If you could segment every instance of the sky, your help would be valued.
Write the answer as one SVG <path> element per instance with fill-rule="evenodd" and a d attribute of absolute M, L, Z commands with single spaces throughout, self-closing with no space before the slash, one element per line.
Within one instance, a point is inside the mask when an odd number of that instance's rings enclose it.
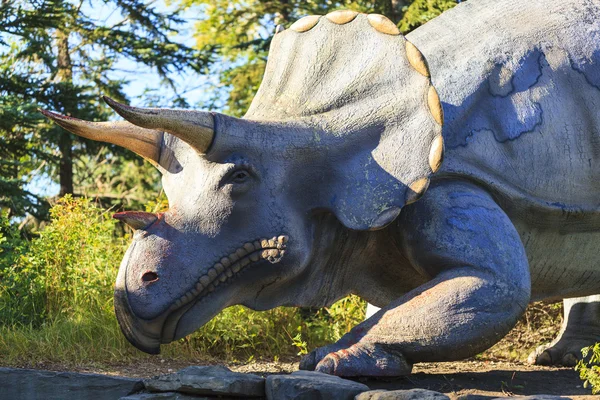
<path fill-rule="evenodd" d="M 140 98 L 146 89 L 160 89 L 160 77 L 148 67 L 142 66 L 124 58 L 115 66 L 121 71 L 114 74 L 115 78 L 125 78 L 131 81 L 125 88 L 125 92 L 132 101 L 132 105 L 140 105 Z M 214 77 L 196 74 L 192 75 L 185 75 L 175 76 L 175 81 L 180 91 L 191 106 L 207 102 L 209 97 L 206 92 L 208 87 L 214 87 L 217 83 Z M 109 25 L 118 22 L 122 19 L 121 15 L 114 11 L 114 6 L 97 0 L 91 0 L 84 3 L 82 11 L 90 16 L 97 15 L 98 22 Z M 194 46 L 193 29 L 194 22 L 201 16 L 201 10 L 197 8 L 190 8 L 180 14 L 181 18 L 187 21 L 185 25 L 178 27 L 180 31 L 177 40 L 189 46 Z M 173 11 L 175 7 L 166 5 L 164 0 L 158 0 L 151 3 L 160 11 Z"/>

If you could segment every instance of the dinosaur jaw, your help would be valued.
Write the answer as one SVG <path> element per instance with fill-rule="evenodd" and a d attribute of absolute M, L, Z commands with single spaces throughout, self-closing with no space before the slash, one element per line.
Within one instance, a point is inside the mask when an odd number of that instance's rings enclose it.
<path fill-rule="evenodd" d="M 118 279 L 115 290 L 115 309 L 121 330 L 132 344 L 139 349 L 150 354 L 160 354 L 160 344 L 166 344 L 189 334 L 207 322 L 222 309 L 229 305 L 231 295 L 227 289 L 241 275 L 257 264 L 267 262 L 274 264 L 279 262 L 285 255 L 288 238 L 285 234 L 268 239 L 262 239 L 246 243 L 235 251 L 219 260 L 210 268 L 181 296 L 172 302 L 171 306 L 158 316 L 150 320 L 139 318 L 132 310 L 128 300 L 126 284 L 124 279 Z M 181 324 L 182 319 L 186 322 Z"/>
<path fill-rule="evenodd" d="M 247 243 L 219 261 L 202 276 L 197 281 L 192 288 L 179 298 L 171 305 L 168 317 L 163 328 L 161 336 L 162 343 L 168 343 L 185 336 L 204 324 L 223 308 L 222 302 L 215 298 L 227 293 L 226 288 L 252 267 L 265 261 L 274 264 L 280 262 L 286 252 L 287 236 L 282 235 L 268 239 L 262 239 Z M 196 326 L 192 328 L 180 326 L 180 322 L 190 310 L 190 322 L 183 325 Z M 196 314 L 202 314 L 205 321 L 196 319 Z M 207 311 L 212 308 L 216 310 Z"/>
<path fill-rule="evenodd" d="M 222 258 L 216 263 L 203 275 L 195 283 L 187 292 L 176 300 L 171 306 L 171 312 L 175 312 L 191 302 L 200 300 L 212 292 L 218 287 L 223 284 L 227 284 L 236 279 L 238 274 L 243 270 L 252 264 L 264 260 L 274 263 L 279 262 L 284 255 L 288 238 L 287 236 L 283 235 L 282 236 L 248 242 L 234 252 Z"/>

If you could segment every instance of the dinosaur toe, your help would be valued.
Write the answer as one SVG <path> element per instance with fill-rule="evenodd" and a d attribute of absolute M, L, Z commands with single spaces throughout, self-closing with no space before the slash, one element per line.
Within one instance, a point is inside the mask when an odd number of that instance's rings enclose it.
<path fill-rule="evenodd" d="M 408 363 L 400 353 L 396 352 L 388 352 L 382 347 L 376 344 L 366 344 L 368 345 L 357 344 L 346 349 L 342 349 L 331 353 L 324 357 L 317 365 L 315 369 L 316 371 L 338 376 L 347 377 L 367 376 L 378 377 L 402 376 L 409 374 L 412 370 L 412 365 Z"/>

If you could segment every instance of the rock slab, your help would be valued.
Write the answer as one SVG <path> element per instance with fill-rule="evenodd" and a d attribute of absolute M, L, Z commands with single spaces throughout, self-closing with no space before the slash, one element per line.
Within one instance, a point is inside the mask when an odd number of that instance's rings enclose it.
<path fill-rule="evenodd" d="M 356 396 L 354 400 L 450 400 L 450 398 L 444 394 L 434 391 L 423 389 L 412 389 L 408 390 L 395 390 L 391 391 L 377 390 L 364 392 Z"/>
<path fill-rule="evenodd" d="M 238 397 L 224 397 L 220 396 L 216 397 L 210 397 L 190 395 L 185 394 L 176 392 L 159 392 L 151 393 L 146 392 L 142 393 L 139 393 L 124 397 L 123 397 L 118 400 L 217 400 L 234 400 L 241 399 Z"/>
<path fill-rule="evenodd" d="M 266 396 L 268 400 L 353 400 L 358 394 L 369 390 L 368 386 L 360 383 L 317 372 L 307 371 L 296 371 L 289 375 L 272 375 L 266 378 Z"/>
<path fill-rule="evenodd" d="M 151 392 L 175 392 L 199 395 L 240 397 L 265 397 L 265 379 L 259 376 L 251 374 L 245 374 L 233 372 L 227 368 L 222 366 L 193 366 L 181 370 L 173 374 L 165 375 L 150 379 L 144 380 L 145 389 Z"/>
<path fill-rule="evenodd" d="M 67 372 L 55 372 L 25 369 L 5 368 L 0 368 L 0 399 L 21 400 L 114 400 L 138 391 L 142 389 L 142 384 L 140 380 L 136 379 L 118 377 L 95 374 L 87 374 Z"/>

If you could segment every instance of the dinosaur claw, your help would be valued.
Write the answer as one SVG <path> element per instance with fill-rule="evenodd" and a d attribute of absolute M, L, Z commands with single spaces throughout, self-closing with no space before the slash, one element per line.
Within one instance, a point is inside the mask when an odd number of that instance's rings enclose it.
<path fill-rule="evenodd" d="M 315 355 L 315 351 L 313 351 L 303 357 L 302 358 L 299 365 L 299 369 L 302 370 L 306 370 L 311 371 L 315 369 L 316 365 Z"/>
<path fill-rule="evenodd" d="M 315 371 L 332 375 L 336 375 L 336 371 L 338 366 L 338 363 L 335 356 L 335 353 L 328 354 L 323 360 L 321 360 L 315 368 Z"/>
<path fill-rule="evenodd" d="M 562 365 L 568 367 L 572 367 L 576 366 L 579 360 L 577 358 L 573 353 L 568 353 L 563 356 L 561 363 Z"/>
<path fill-rule="evenodd" d="M 552 365 L 552 358 L 549 352 L 547 351 L 543 351 L 542 353 L 537 356 L 535 360 L 535 364 L 540 365 L 547 366 Z"/>

